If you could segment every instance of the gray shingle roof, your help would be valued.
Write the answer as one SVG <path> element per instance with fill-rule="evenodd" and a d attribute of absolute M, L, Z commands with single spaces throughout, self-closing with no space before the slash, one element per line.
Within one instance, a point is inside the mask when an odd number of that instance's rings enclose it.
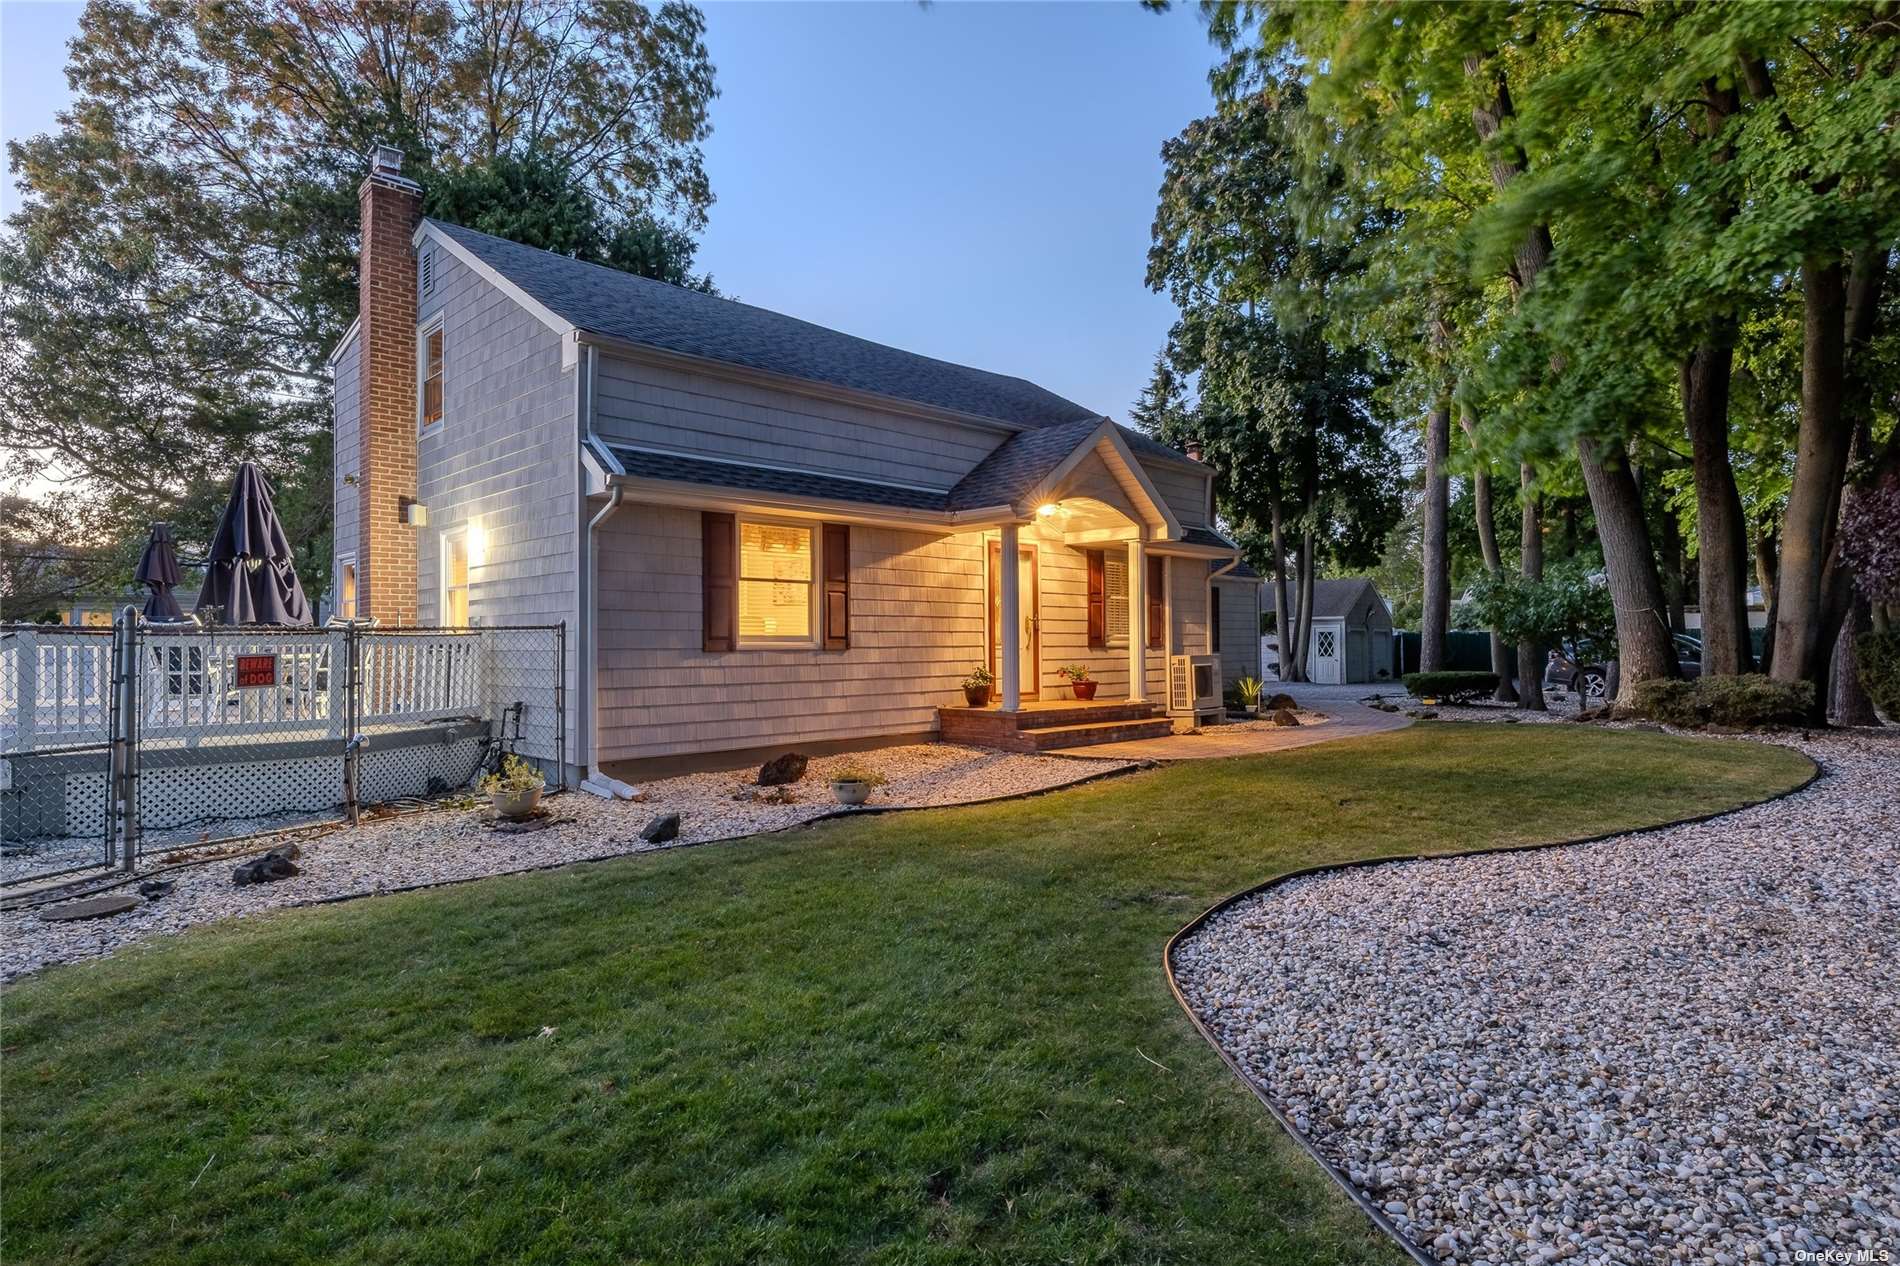
<path fill-rule="evenodd" d="M 1185 544 L 1233 549 L 1234 544 L 1218 533 L 1208 528 L 1192 527 L 1184 530 L 1181 540 Z"/>
<path fill-rule="evenodd" d="M 1371 579 L 1366 577 L 1352 577 L 1337 579 L 1316 579 L 1314 585 L 1313 618 L 1338 618 L 1347 615 L 1356 606 L 1365 589 L 1376 587 Z M 1273 586 L 1267 585 L 1262 600 L 1262 612 L 1275 611 L 1275 594 Z M 1289 598 L 1297 602 L 1297 595 L 1289 577 Z"/>
<path fill-rule="evenodd" d="M 939 511 L 946 509 L 946 493 L 904 488 L 836 477 L 723 462 L 707 461 L 615 445 L 607 446 L 629 476 L 738 490 L 771 493 L 909 509 Z"/>
<path fill-rule="evenodd" d="M 1021 378 L 984 371 L 907 352 L 770 311 L 527 246 L 441 221 L 429 220 L 433 226 L 561 318 L 586 331 L 676 353 L 734 364 L 1027 426 L 1065 423 L 1100 415 Z"/>
<path fill-rule="evenodd" d="M 951 490 L 948 506 L 952 509 L 973 509 L 1010 503 L 1037 487 L 1104 419 L 1096 417 L 1019 432 L 990 453 Z"/>

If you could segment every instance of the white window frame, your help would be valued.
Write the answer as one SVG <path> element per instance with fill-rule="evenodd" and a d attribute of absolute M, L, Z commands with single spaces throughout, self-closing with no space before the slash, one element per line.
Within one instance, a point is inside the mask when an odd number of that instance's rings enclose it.
<path fill-rule="evenodd" d="M 1105 647 L 1126 649 L 1129 644 L 1130 632 L 1135 618 L 1130 599 L 1127 550 L 1104 549 L 1103 554 L 1103 573 L 1104 605 L 1103 622 Z M 1119 635 L 1114 632 L 1109 614 L 1110 606 L 1108 571 L 1112 566 L 1119 566 L 1123 574 L 1123 592 L 1121 600 L 1124 613 L 1123 627 Z"/>
<path fill-rule="evenodd" d="M 334 580 L 336 596 L 336 617 L 355 621 L 360 603 L 360 575 L 355 552 L 340 554 L 336 559 L 336 568 Z M 343 579 L 346 574 L 350 575 L 352 583 L 350 595 L 351 610 L 346 614 L 342 611 L 344 594 Z"/>
<path fill-rule="evenodd" d="M 445 324 L 446 313 L 440 311 L 418 325 L 416 340 L 416 384 L 415 415 L 418 436 L 435 436 L 445 428 L 447 413 L 447 346 Z M 442 414 L 434 423 L 424 424 L 428 360 L 427 347 L 430 336 L 439 332 L 443 335 Z"/>
<path fill-rule="evenodd" d="M 438 538 L 438 595 L 437 624 L 446 627 L 459 627 L 472 626 L 474 622 L 473 603 L 473 564 L 469 554 L 467 524 L 443 529 Z M 464 560 L 464 582 L 461 588 L 464 592 L 465 612 L 463 626 L 451 625 L 449 616 L 450 570 L 448 563 L 451 546 L 459 546 Z"/>
<path fill-rule="evenodd" d="M 818 649 L 822 644 L 819 598 L 823 573 L 823 532 L 819 522 L 740 513 L 734 516 L 733 547 L 733 628 L 735 649 L 766 650 L 781 649 Z M 747 638 L 742 635 L 742 596 L 747 579 L 743 572 L 743 533 L 747 524 L 758 526 L 800 529 L 810 534 L 811 576 L 807 583 L 809 637 Z M 755 584 L 765 578 L 753 578 Z"/>

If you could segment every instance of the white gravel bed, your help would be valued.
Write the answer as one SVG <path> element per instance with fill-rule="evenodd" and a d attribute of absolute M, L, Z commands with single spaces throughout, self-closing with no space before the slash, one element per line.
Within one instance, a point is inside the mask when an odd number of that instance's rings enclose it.
<path fill-rule="evenodd" d="M 1475 722 L 1543 724 L 1571 720 L 1581 709 L 1581 698 L 1574 694 L 1553 695 L 1545 695 L 1545 710 L 1539 711 L 1487 700 L 1455 705 L 1442 703 L 1426 706 L 1414 697 L 1396 701 L 1408 710 L 1430 710 L 1438 713 L 1438 719 Z"/>
<path fill-rule="evenodd" d="M 948 744 L 924 744 L 812 759 L 805 778 L 790 788 L 791 803 L 755 802 L 751 773 L 702 773 L 644 783 L 645 802 L 609 801 L 574 792 L 547 801 L 555 826 L 527 833 L 503 834 L 490 827 L 485 802 L 480 808 L 441 808 L 315 833 L 294 833 L 244 844 L 240 852 L 164 870 L 156 877 L 176 882 L 173 892 L 119 916 L 73 923 L 42 923 L 33 909 L 0 913 L 0 980 L 10 980 L 50 964 L 100 957 L 130 945 L 206 922 L 339 898 L 449 882 L 785 829 L 840 810 L 829 789 L 829 771 L 849 761 L 870 765 L 888 778 L 866 807 L 945 806 L 1056 788 L 1130 766 L 1133 762 L 1015 754 Z M 298 843 L 300 875 L 271 883 L 237 888 L 231 880 L 234 865 L 285 839 Z M 641 828 L 660 815 L 678 812 L 682 816 L 680 836 L 665 845 L 640 840 Z"/>
<path fill-rule="evenodd" d="M 1823 764 L 1825 777 L 1799 794 L 1703 823 L 1575 847 L 1368 867 L 1294 880 L 1227 908 L 1177 948 L 1174 973 L 1190 1004 L 1234 1058 L 1300 1129 L 1418 1244 L 1447 1262 L 1772 1263 L 1893 1259 L 1811 1254 L 1900 1248 L 1900 735 L 1857 733 L 1794 743 Z"/>

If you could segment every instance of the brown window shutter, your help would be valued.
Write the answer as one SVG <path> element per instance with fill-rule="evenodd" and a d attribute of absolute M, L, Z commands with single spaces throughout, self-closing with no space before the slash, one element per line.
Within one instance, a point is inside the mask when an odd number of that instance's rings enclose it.
<path fill-rule="evenodd" d="M 1147 561 L 1146 608 L 1147 639 L 1150 650 L 1164 647 L 1166 614 L 1164 589 L 1165 581 L 1165 558 L 1151 556 Z"/>
<path fill-rule="evenodd" d="M 1088 570 L 1087 585 L 1087 631 L 1088 645 L 1093 648 L 1105 646 L 1107 641 L 1106 620 L 1106 588 L 1105 555 L 1103 551 L 1091 550 L 1085 552 Z"/>
<path fill-rule="evenodd" d="M 733 514 L 702 511 L 702 528 L 703 650 L 708 651 L 732 651 L 735 646 L 736 602 L 736 563 L 737 559 L 735 518 Z"/>
<path fill-rule="evenodd" d="M 1221 588 L 1217 583 L 1209 586 L 1210 596 L 1209 619 L 1211 653 L 1219 654 L 1221 650 Z"/>
<path fill-rule="evenodd" d="M 823 645 L 825 650 L 843 650 L 849 648 L 849 599 L 850 529 L 847 524 L 823 524 L 822 539 L 823 595 Z"/>

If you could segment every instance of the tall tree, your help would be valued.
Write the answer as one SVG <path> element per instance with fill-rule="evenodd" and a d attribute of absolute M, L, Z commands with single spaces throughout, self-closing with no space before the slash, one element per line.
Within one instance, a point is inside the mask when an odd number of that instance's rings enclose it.
<path fill-rule="evenodd" d="M 423 179 L 534 152 L 550 156 L 600 209 L 688 234 L 700 226 L 711 197 L 699 154 L 714 86 L 698 9 L 678 1 L 652 6 L 593 0 L 286 0 L 213 4 L 89 0 L 67 66 L 75 100 L 53 132 L 8 147 L 23 201 L 0 247 L 0 401 L 13 478 L 56 468 L 85 493 L 130 517 L 182 519 L 242 457 L 259 457 L 304 490 L 313 514 L 298 531 L 316 563 L 328 522 L 327 355 L 355 308 L 355 191 L 373 142 L 398 144 Z"/>

